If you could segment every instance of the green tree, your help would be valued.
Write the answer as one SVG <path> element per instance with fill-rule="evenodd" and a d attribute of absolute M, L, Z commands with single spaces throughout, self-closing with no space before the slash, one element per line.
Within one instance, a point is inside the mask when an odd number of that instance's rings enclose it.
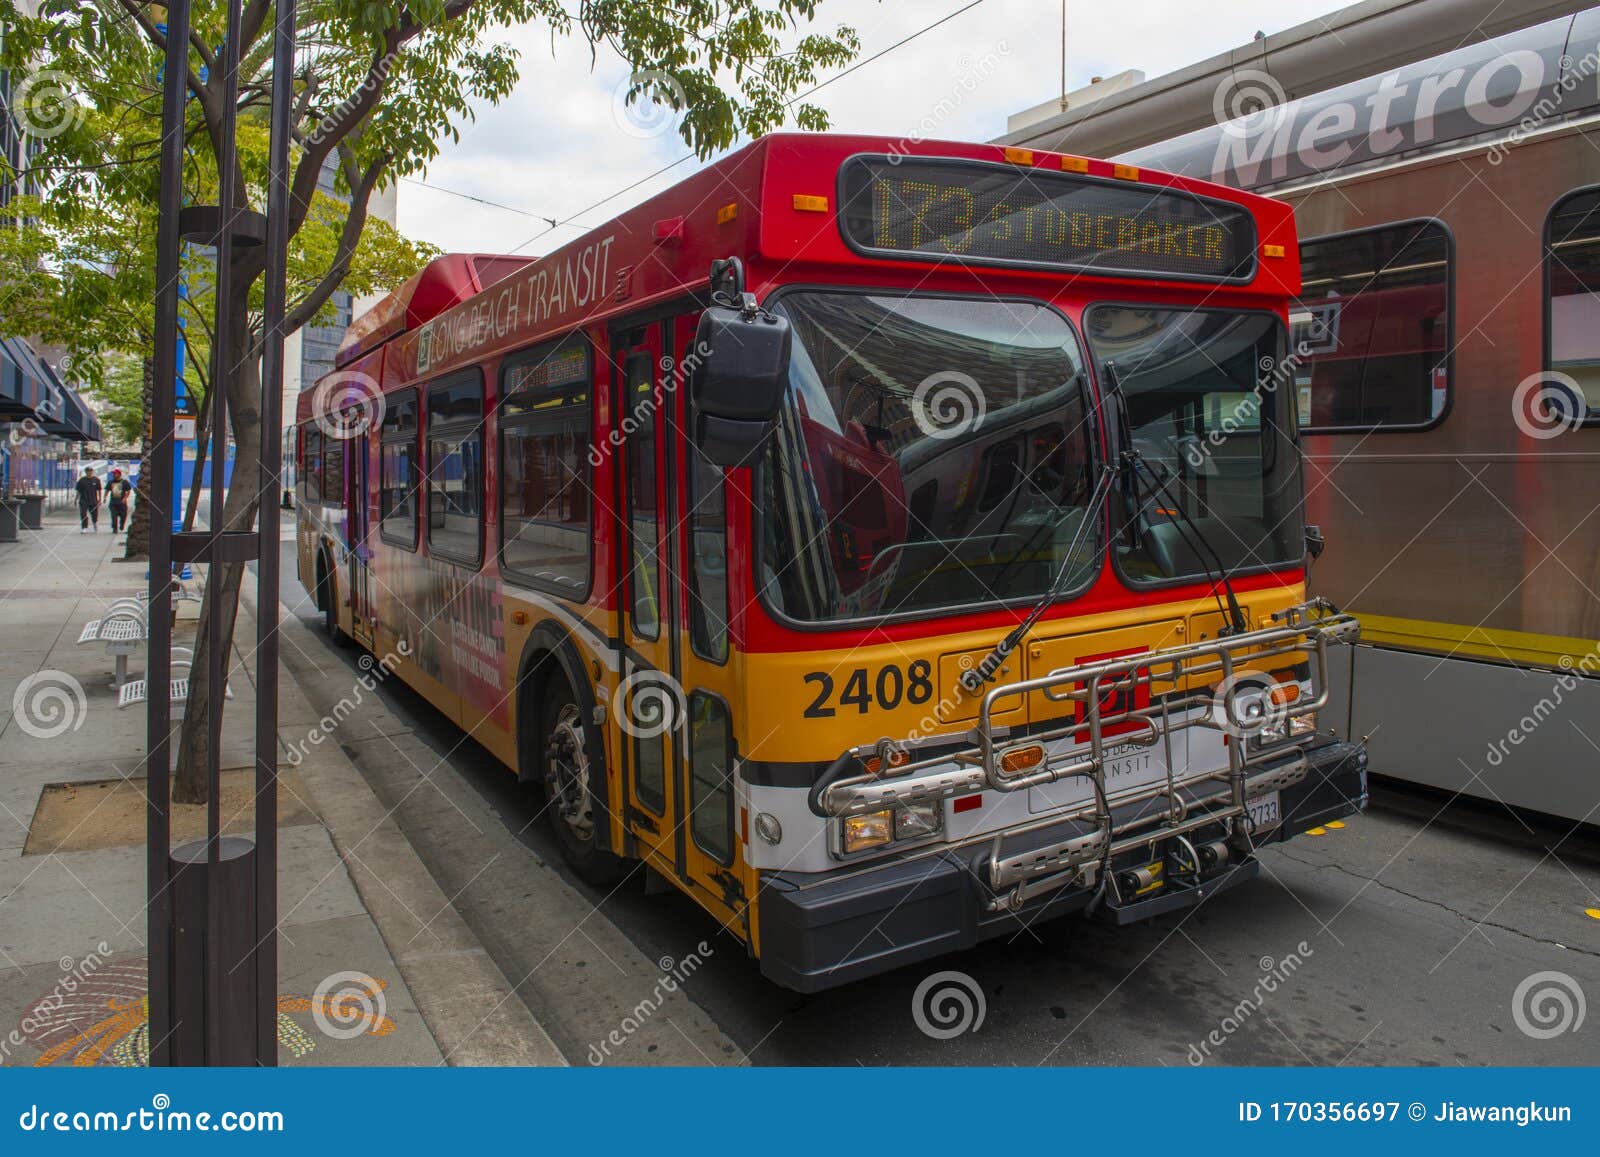
<path fill-rule="evenodd" d="M 795 99 L 823 69 L 845 65 L 860 47 L 853 31 L 809 32 L 819 0 L 580 0 L 575 15 L 564 0 L 415 0 L 403 5 L 356 0 L 309 0 L 299 6 L 290 231 L 301 259 L 298 294 L 287 317 L 290 330 L 320 315 L 339 286 L 350 288 L 369 226 L 369 197 L 382 183 L 421 172 L 481 103 L 503 100 L 519 80 L 519 55 L 494 35 L 507 26 L 537 24 L 549 30 L 553 50 L 570 38 L 615 50 L 635 71 L 631 97 L 669 101 L 681 114 L 681 136 L 702 157 L 779 126 L 791 116 L 801 128 L 825 128 L 825 113 Z M 140 0 L 44 0 L 37 19 L 20 19 L 11 0 L 0 0 L 0 16 L 13 28 L 5 46 L 7 62 L 24 80 L 47 73 L 60 88 L 59 108 L 67 128 L 48 137 L 35 168 L 65 227 L 84 222 L 100 189 L 152 236 L 160 134 L 157 74 L 165 44 L 158 13 Z M 188 184 L 197 203 L 227 179 L 238 204 L 264 208 L 266 117 L 271 81 L 271 0 L 245 0 L 240 40 L 239 157 L 233 171 L 219 174 L 225 94 L 216 48 L 225 26 L 225 7 L 216 0 L 196 3 L 188 75 Z M 266 255 L 259 248 L 243 252 L 219 289 L 230 313 L 231 348 L 220 352 L 236 456 L 232 486 L 220 521 L 226 530 L 252 529 L 263 482 L 259 457 L 261 327 L 250 323 Z M 208 621 L 222 615 L 224 645 L 230 648 L 243 567 L 219 564 L 208 577 L 173 798 L 189 803 L 205 799 L 206 735 Z M 329 163 L 337 170 L 338 199 L 318 196 L 318 180 Z M 48 99 L 53 90 L 34 83 L 29 96 Z"/>

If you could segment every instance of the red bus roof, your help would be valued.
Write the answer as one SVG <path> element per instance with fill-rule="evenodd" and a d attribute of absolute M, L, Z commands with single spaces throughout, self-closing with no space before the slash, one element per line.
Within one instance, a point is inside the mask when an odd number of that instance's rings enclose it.
<path fill-rule="evenodd" d="M 1255 219 L 1260 256 L 1248 282 L 1201 287 L 1215 301 L 1282 300 L 1298 293 L 1300 272 L 1292 209 L 1283 202 L 1213 183 L 1063 154 L 982 144 L 836 134 L 778 133 L 756 140 L 541 258 L 476 254 L 440 256 L 352 325 L 338 355 L 340 369 L 385 346 L 382 374 L 386 386 L 460 366 L 707 287 L 711 261 L 732 255 L 743 259 L 752 290 L 799 276 L 860 279 L 866 270 L 888 271 L 916 285 L 935 263 L 926 257 L 865 256 L 849 248 L 838 225 L 838 177 L 843 162 L 857 155 L 952 159 L 1073 173 L 1135 187 L 1166 188 L 1240 206 Z M 1079 281 L 1128 287 L 1130 276 L 1107 273 L 972 265 L 962 267 L 1007 280 Z M 1192 281 L 1143 275 L 1136 284 L 1194 290 Z"/>

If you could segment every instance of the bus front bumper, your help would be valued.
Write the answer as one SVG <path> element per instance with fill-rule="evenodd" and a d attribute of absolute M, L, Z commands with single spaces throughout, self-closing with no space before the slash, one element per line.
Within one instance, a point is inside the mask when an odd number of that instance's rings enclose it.
<path fill-rule="evenodd" d="M 778 873 L 763 875 L 759 906 L 760 955 L 763 974 L 777 983 L 801 992 L 818 991 L 969 947 L 987 939 L 1016 932 L 1043 919 L 1082 912 L 1095 901 L 1094 915 L 1122 925 L 1193 906 L 1258 874 L 1260 864 L 1252 857 L 1229 864 L 1196 883 L 1163 885 L 1117 903 L 1099 887 L 1063 887 L 1009 908 L 999 907 L 985 868 L 991 851 L 988 843 L 853 870 L 837 879 L 814 874 Z M 1359 746 L 1333 740 L 1307 751 L 1308 774 L 1281 793 L 1281 823 L 1253 839 L 1257 847 L 1283 842 L 1311 828 L 1362 811 L 1367 803 L 1367 755 Z M 1215 836 L 1225 835 L 1226 823 L 1219 818 Z M 1114 861 L 1113 874 L 1133 864 Z M 1193 844 L 1212 837 L 1200 831 Z"/>

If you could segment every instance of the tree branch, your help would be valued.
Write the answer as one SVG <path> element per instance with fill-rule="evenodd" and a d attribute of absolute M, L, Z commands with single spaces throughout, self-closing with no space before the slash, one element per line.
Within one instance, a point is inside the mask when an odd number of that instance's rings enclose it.
<path fill-rule="evenodd" d="M 351 187 L 349 212 L 344 223 L 334 259 L 316 287 L 287 313 L 283 325 L 285 334 L 293 332 L 307 323 L 325 304 L 347 275 L 365 225 L 371 195 L 391 158 L 387 155 L 379 157 L 362 173 L 356 171 L 356 162 L 349 150 L 343 150 L 341 160 Z M 251 356 L 259 356 L 260 350 L 254 349 Z"/>

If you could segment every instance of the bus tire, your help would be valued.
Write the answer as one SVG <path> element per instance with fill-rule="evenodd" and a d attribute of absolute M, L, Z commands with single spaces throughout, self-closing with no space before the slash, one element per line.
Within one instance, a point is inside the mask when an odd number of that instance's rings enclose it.
<path fill-rule="evenodd" d="M 317 571 L 317 583 L 316 602 L 323 615 L 323 629 L 329 641 L 336 647 L 342 649 L 348 645 L 350 639 L 339 626 L 338 618 L 336 585 L 331 569 L 327 564 L 325 556 L 319 556 Z"/>
<path fill-rule="evenodd" d="M 541 772 L 540 781 L 545 793 L 545 813 L 564 860 L 581 879 L 594 886 L 606 887 L 617 883 L 624 875 L 626 863 L 606 846 L 611 815 L 604 798 L 603 761 L 594 758 L 595 736 L 584 720 L 577 699 L 560 673 L 551 677 L 542 698 L 541 725 L 538 738 Z"/>

